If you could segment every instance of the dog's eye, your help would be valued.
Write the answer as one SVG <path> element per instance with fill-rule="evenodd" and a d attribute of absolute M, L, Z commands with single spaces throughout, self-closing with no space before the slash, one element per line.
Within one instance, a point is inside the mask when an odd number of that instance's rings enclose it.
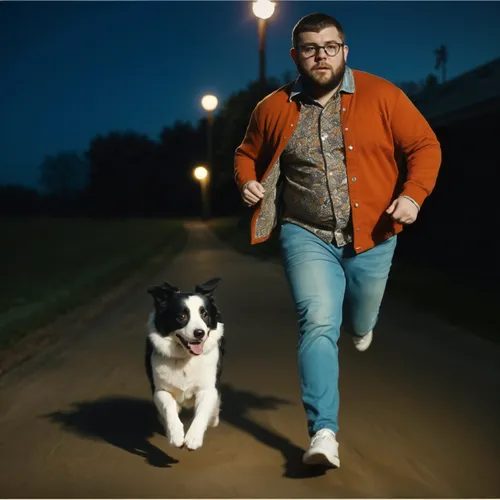
<path fill-rule="evenodd" d="M 206 318 L 208 315 L 208 311 L 206 309 L 202 308 L 201 307 L 200 312 L 201 316 L 204 318 Z"/>
<path fill-rule="evenodd" d="M 187 318 L 187 314 L 185 313 L 179 313 L 177 316 L 178 321 L 182 322 L 186 320 Z"/>

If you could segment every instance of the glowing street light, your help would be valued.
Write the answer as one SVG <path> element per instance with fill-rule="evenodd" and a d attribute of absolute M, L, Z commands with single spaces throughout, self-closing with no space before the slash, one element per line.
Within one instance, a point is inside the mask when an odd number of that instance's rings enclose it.
<path fill-rule="evenodd" d="M 274 14 L 276 3 L 269 0 L 257 0 L 252 3 L 253 12 L 258 19 L 259 54 L 259 78 L 262 91 L 264 91 L 266 84 L 265 68 L 266 62 L 266 52 L 265 50 L 266 42 L 267 20 Z"/>
<path fill-rule="evenodd" d="M 259 18 L 265 20 L 269 19 L 273 15 L 275 8 L 276 3 L 269 0 L 257 0 L 253 2 L 252 7 L 254 14 Z"/>
<path fill-rule="evenodd" d="M 207 220 L 209 217 L 209 199 L 208 195 L 209 183 L 209 171 L 204 165 L 199 165 L 194 168 L 193 174 L 195 179 L 200 183 L 201 193 L 201 216 L 203 220 Z"/>
<path fill-rule="evenodd" d="M 201 181 L 207 178 L 208 174 L 208 170 L 203 166 L 199 166 L 194 169 L 194 176 L 197 180 Z"/>
<path fill-rule="evenodd" d="M 211 112 L 215 110 L 218 104 L 218 100 L 217 97 L 211 94 L 207 94 L 202 97 L 201 102 L 202 107 L 208 112 Z"/>

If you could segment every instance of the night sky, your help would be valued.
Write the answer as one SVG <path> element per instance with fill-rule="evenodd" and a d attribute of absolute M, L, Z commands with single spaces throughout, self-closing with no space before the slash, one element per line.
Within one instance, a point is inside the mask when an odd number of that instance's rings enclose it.
<path fill-rule="evenodd" d="M 199 101 L 204 92 L 213 92 L 222 101 L 258 77 L 257 24 L 249 1 L 82 2 L 0 2 L 0 182 L 36 186 L 39 165 L 45 155 L 67 150 L 84 151 L 93 136 L 115 130 L 132 129 L 156 138 L 163 127 L 180 120 L 197 122 L 204 114 Z M 295 70 L 289 55 L 291 30 L 301 16 L 320 11 L 336 16 L 344 26 L 350 51 L 348 62 L 351 67 L 371 72 L 395 82 L 421 79 L 434 70 L 435 57 L 433 51 L 443 43 L 449 47 L 448 78 L 453 77 L 500 56 L 500 2 L 394 2 L 350 2 L 278 1 L 276 12 L 269 24 L 267 74 L 281 79 L 286 71 Z"/>

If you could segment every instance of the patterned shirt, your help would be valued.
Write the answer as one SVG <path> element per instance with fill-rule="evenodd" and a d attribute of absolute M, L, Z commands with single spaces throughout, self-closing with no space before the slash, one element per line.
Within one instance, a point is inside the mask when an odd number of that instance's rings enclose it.
<path fill-rule="evenodd" d="M 351 70 L 347 67 L 340 89 L 324 106 L 303 92 L 300 76 L 295 85 L 290 98 L 300 99 L 301 107 L 300 117 L 295 130 L 279 159 L 284 181 L 283 201 L 284 209 L 282 220 L 292 222 L 309 230 L 325 240 L 334 242 L 338 246 L 343 246 L 352 241 L 351 211 L 346 172 L 344 145 L 340 117 L 340 92 L 354 92 L 354 81 Z"/>

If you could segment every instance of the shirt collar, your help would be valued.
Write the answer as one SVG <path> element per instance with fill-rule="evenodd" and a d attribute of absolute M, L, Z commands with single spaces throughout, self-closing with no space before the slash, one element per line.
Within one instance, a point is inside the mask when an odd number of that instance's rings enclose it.
<path fill-rule="evenodd" d="M 355 87 L 354 76 L 352 71 L 347 65 L 344 74 L 341 85 L 338 92 L 355 93 Z M 290 94 L 289 101 L 290 101 L 296 96 L 300 94 L 305 92 L 303 83 L 303 79 L 300 75 L 296 80 L 293 86 Z"/>

